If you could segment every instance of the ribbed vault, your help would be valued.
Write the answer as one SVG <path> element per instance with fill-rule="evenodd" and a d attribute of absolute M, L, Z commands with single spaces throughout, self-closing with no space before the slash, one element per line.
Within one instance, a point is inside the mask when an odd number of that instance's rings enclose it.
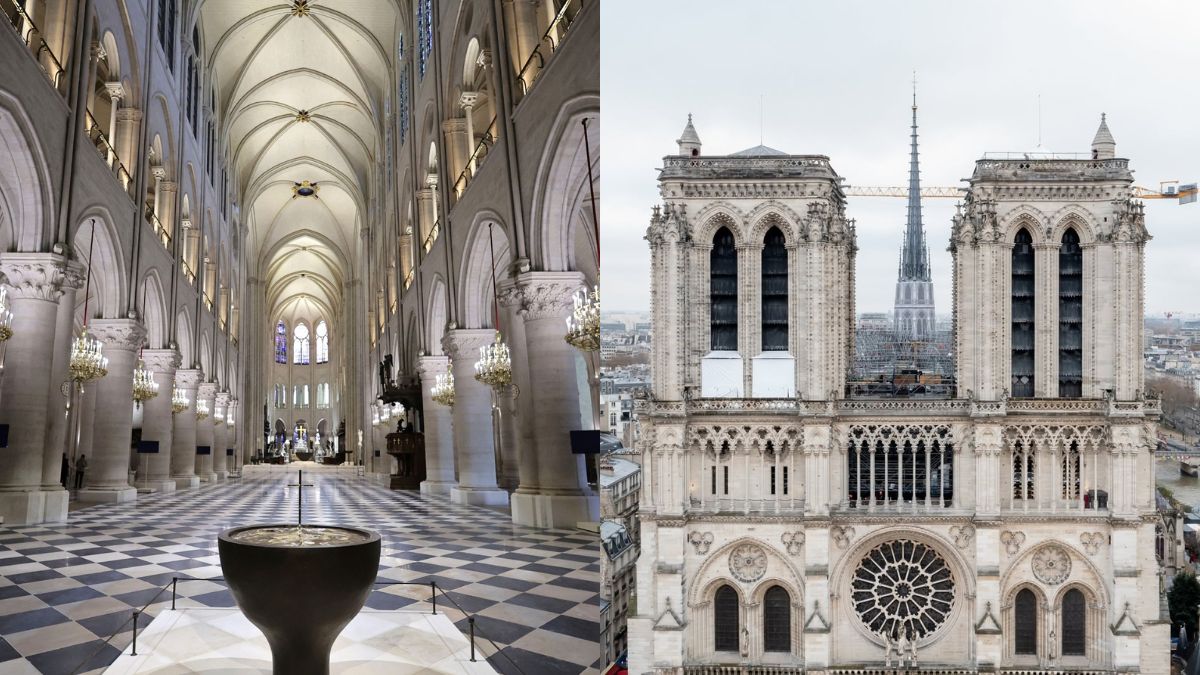
<path fill-rule="evenodd" d="M 398 25 L 397 4 L 375 0 L 312 0 L 283 3 L 266 0 L 201 0 L 198 17 L 205 57 L 216 91 L 216 115 L 229 140 L 227 152 L 247 229 L 248 254 L 253 274 L 265 282 L 267 309 L 273 318 L 283 314 L 314 320 L 319 313 L 331 317 L 340 312 L 342 285 L 357 257 L 357 232 L 362 226 L 378 159 L 382 154 L 382 101 L 388 96 L 393 67 L 389 55 Z"/>

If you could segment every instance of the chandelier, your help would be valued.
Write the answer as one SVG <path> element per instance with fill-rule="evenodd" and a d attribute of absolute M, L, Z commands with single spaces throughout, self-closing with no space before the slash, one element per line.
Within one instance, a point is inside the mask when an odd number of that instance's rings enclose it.
<path fill-rule="evenodd" d="M 228 411 L 226 417 L 225 422 L 226 426 L 230 427 L 234 427 L 234 417 L 232 411 Z"/>
<path fill-rule="evenodd" d="M 4 342 L 11 338 L 13 334 L 11 326 L 13 315 L 9 308 L 6 288 L 0 287 L 0 342 Z"/>
<path fill-rule="evenodd" d="M 599 286 L 595 285 L 589 295 L 587 288 L 580 288 L 573 296 L 574 308 L 571 316 L 566 319 L 567 329 L 565 340 L 573 346 L 581 350 L 590 352 L 598 350 L 600 346 L 600 309 Z"/>
<path fill-rule="evenodd" d="M 431 398 L 437 403 L 447 406 L 453 406 L 455 399 L 454 379 L 452 371 L 448 368 L 446 373 L 437 374 L 434 386 L 431 389 Z"/>
<path fill-rule="evenodd" d="M 384 404 L 381 408 L 380 415 L 380 419 L 381 423 L 387 423 L 391 417 L 392 409 L 390 405 Z"/>
<path fill-rule="evenodd" d="M 140 359 L 133 375 L 133 399 L 139 408 L 141 403 L 156 397 L 158 395 L 159 385 L 153 378 L 153 372 L 146 368 L 143 361 Z"/>
<path fill-rule="evenodd" d="M 371 426 L 375 427 L 379 426 L 379 408 L 372 407 L 373 411 L 371 414 Z"/>
<path fill-rule="evenodd" d="M 480 347 L 480 359 L 475 365 L 475 379 L 493 387 L 502 387 L 512 382 L 512 369 L 511 354 L 509 349 L 502 339 L 498 308 L 498 297 L 496 293 L 496 270 L 492 232 L 493 223 L 488 223 L 489 249 L 491 257 L 492 273 L 494 323 L 496 327 L 495 341 L 491 344 Z"/>
<path fill-rule="evenodd" d="M 75 381 L 81 383 L 94 380 L 106 376 L 107 372 L 108 359 L 102 355 L 103 344 L 99 341 L 88 336 L 86 325 L 81 330 L 80 334 L 72 343 L 69 365 L 70 376 Z"/>
<path fill-rule="evenodd" d="M 209 411 L 208 402 L 205 400 L 197 400 L 195 416 L 198 421 L 206 419 L 209 415 Z"/>
<path fill-rule="evenodd" d="M 510 350 L 502 340 L 501 333 L 497 330 L 494 343 L 480 348 L 480 359 L 475 365 L 475 379 L 494 387 L 500 387 L 512 382 L 512 367 Z"/>
<path fill-rule="evenodd" d="M 189 408 L 190 402 L 185 392 L 181 389 L 177 387 L 173 389 L 172 400 L 172 413 L 179 413 Z"/>

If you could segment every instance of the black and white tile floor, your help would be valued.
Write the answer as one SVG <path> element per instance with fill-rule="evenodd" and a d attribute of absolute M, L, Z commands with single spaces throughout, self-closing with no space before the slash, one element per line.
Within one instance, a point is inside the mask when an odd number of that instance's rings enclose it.
<path fill-rule="evenodd" d="M 176 575 L 207 579 L 221 575 L 216 549 L 217 532 L 241 524 L 295 521 L 297 503 L 295 476 L 248 478 L 182 492 L 141 496 L 135 503 L 94 506 L 71 512 L 66 525 L 0 526 L 0 673 L 69 673 Z M 388 490 L 361 478 L 329 473 L 304 475 L 317 487 L 304 489 L 305 522 L 367 526 L 382 533 L 383 547 L 379 581 L 435 582 L 466 611 L 475 614 L 478 631 L 498 644 L 514 662 L 495 654 L 488 659 L 501 673 L 593 673 L 599 668 L 599 550 L 594 533 L 539 529 L 515 526 L 506 512 L 453 504 L 444 498 Z M 374 591 L 366 604 L 375 609 L 428 611 L 429 587 L 395 584 Z M 181 606 L 229 607 L 235 604 L 223 584 L 205 581 L 179 582 Z M 87 663 L 82 672 L 101 672 L 129 642 L 127 629 Z M 170 601 L 169 589 L 140 622 L 144 625 Z M 466 633 L 467 619 L 450 608 L 449 614 Z"/>

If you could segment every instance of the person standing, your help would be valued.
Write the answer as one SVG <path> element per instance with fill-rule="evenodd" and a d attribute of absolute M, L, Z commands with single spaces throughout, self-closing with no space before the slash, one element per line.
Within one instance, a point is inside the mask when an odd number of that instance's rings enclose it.
<path fill-rule="evenodd" d="M 62 455 L 62 459 L 60 473 L 60 483 L 64 488 L 68 488 L 69 470 L 69 461 L 65 451 Z"/>
<path fill-rule="evenodd" d="M 85 455 L 81 455 L 79 459 L 76 463 L 75 472 L 75 489 L 77 490 L 81 489 L 83 484 L 85 473 L 88 463 Z"/>

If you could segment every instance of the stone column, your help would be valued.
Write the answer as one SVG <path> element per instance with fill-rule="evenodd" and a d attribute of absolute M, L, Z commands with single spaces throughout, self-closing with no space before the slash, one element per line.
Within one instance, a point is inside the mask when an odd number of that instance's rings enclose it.
<path fill-rule="evenodd" d="M 471 152 L 466 136 L 467 128 L 465 120 L 461 118 L 452 118 L 442 122 L 442 131 L 447 144 L 447 151 L 446 155 L 450 163 L 447 173 L 449 185 L 449 189 L 454 190 L 456 198 L 464 186 L 460 186 L 456 181 L 467 164 L 467 160 Z"/>
<path fill-rule="evenodd" d="M 450 360 L 444 356 L 420 356 L 417 365 L 421 383 L 426 463 L 426 480 L 420 484 L 421 493 L 447 495 L 456 485 L 454 466 L 454 442 L 452 422 L 453 414 L 452 408 L 434 402 L 432 398 L 432 388 L 436 382 L 437 375 L 447 372 Z"/>
<path fill-rule="evenodd" d="M 172 399 L 176 371 L 181 363 L 180 354 L 174 349 L 147 349 L 142 351 L 142 358 L 146 367 L 153 372 L 154 381 L 159 385 L 158 395 L 142 404 L 143 410 L 142 442 L 153 441 L 158 443 L 157 452 L 144 454 L 139 460 L 139 471 L 135 485 L 138 489 L 160 492 L 170 492 L 176 490 L 176 483 L 170 476 L 173 436 Z"/>
<path fill-rule="evenodd" d="M 215 482 L 217 477 L 213 469 L 214 436 L 213 429 L 213 411 L 215 406 L 216 386 L 215 382 L 200 383 L 196 396 L 196 402 L 205 401 L 210 415 L 202 420 L 196 419 L 196 439 L 195 472 L 202 482 Z M 207 453 L 201 448 L 208 448 Z"/>
<path fill-rule="evenodd" d="M 469 175 L 473 176 L 476 169 L 476 163 L 473 157 L 475 150 L 477 144 L 475 140 L 475 131 L 473 127 L 473 112 L 475 107 L 479 101 L 480 95 L 478 92 L 463 92 L 460 98 L 460 104 L 464 112 L 466 148 L 467 160 L 466 166 Z"/>
<path fill-rule="evenodd" d="M 226 424 L 226 418 L 230 397 L 229 392 L 218 392 L 216 396 L 213 411 L 213 430 L 214 434 L 212 454 L 213 472 L 216 476 L 216 480 L 221 481 L 225 480 L 228 474 L 227 464 L 228 428 Z"/>
<path fill-rule="evenodd" d="M 519 487 L 520 463 L 517 417 L 517 401 L 522 391 L 518 386 L 509 385 L 496 391 L 497 410 L 496 415 L 499 426 L 498 436 L 500 445 L 500 484 L 507 489 L 514 490 Z"/>
<path fill-rule="evenodd" d="M 119 154 L 127 164 L 127 166 L 136 166 L 137 158 L 138 127 L 142 119 L 142 111 L 135 108 L 125 107 L 116 111 L 117 127 L 117 135 L 121 145 L 113 144 Z"/>
<path fill-rule="evenodd" d="M 241 457 L 240 429 L 238 425 L 240 408 L 240 401 L 236 399 L 231 399 L 228 408 L 233 423 L 227 424 L 227 446 L 234 451 L 233 456 L 228 456 L 226 462 L 227 476 L 240 476 L 240 468 L 244 461 Z"/>
<path fill-rule="evenodd" d="M 42 489 L 43 465 L 47 425 L 47 393 L 51 379 L 51 368 L 58 303 L 67 272 L 67 258 L 53 253 L 2 253 L 0 257 L 0 269 L 9 288 L 10 308 L 14 315 L 14 333 L 5 346 L 5 366 L 0 384 L 0 422 L 9 424 L 9 443 L 0 462 L 0 516 L 6 526 L 41 522 L 45 516 L 45 493 Z"/>
<path fill-rule="evenodd" d="M 203 373 L 198 369 L 176 370 L 175 387 L 179 388 L 189 401 L 189 407 L 173 415 L 173 428 L 170 464 L 172 478 L 179 489 L 198 487 L 201 479 L 195 474 L 197 434 L 197 422 L 194 415 L 198 389 Z"/>
<path fill-rule="evenodd" d="M 69 494 L 61 482 L 61 471 L 67 447 L 67 404 L 70 398 L 72 385 L 69 380 L 69 365 L 71 344 L 73 333 L 76 291 L 85 284 L 85 269 L 82 263 L 72 261 L 67 263 L 62 288 L 63 294 L 58 303 L 53 350 L 53 361 L 47 397 L 47 432 L 42 467 L 42 488 L 45 493 L 44 522 L 67 522 Z"/>
<path fill-rule="evenodd" d="M 128 482 L 130 450 L 132 437 L 133 389 L 133 373 L 137 359 L 137 352 L 145 342 L 146 330 L 139 321 L 132 319 L 96 319 L 88 326 L 89 334 L 103 344 L 103 354 L 108 360 L 108 373 L 93 384 L 96 395 L 96 407 L 93 424 L 93 449 L 86 473 L 86 487 L 78 492 L 80 502 L 123 502 L 136 500 L 137 490 Z"/>
<path fill-rule="evenodd" d="M 161 206 L 158 210 L 157 216 L 167 235 L 172 238 L 176 236 L 174 220 L 175 211 L 178 194 L 178 182 L 165 180 L 156 181 L 159 193 L 157 198 L 161 200 Z M 163 245 L 169 253 L 173 250 L 169 242 L 163 240 Z M 156 232 L 156 236 L 162 241 L 162 235 Z"/>
<path fill-rule="evenodd" d="M 536 494 L 523 494 L 514 497 L 512 513 L 514 522 L 539 527 L 574 527 L 577 522 L 599 519 L 598 498 L 588 489 L 582 456 L 570 453 L 570 431 L 591 427 L 591 421 L 583 419 L 581 400 L 591 396 L 586 367 L 579 352 L 564 340 L 565 320 L 572 308 L 572 294 L 584 285 L 582 275 L 577 272 L 534 272 L 520 275 L 516 281 L 526 341 L 527 366 L 536 384 L 529 393 L 536 414 L 531 421 L 537 457 L 538 485 Z"/>
<path fill-rule="evenodd" d="M 451 498 L 456 504 L 503 505 L 508 503 L 508 492 L 498 487 L 492 428 L 491 399 L 492 394 L 490 387 L 474 379 L 474 365 L 478 358 L 480 348 L 493 342 L 495 333 L 493 329 L 456 329 L 447 332 L 443 340 L 445 351 L 451 356 L 455 385 L 455 404 L 453 410 L 453 432 L 459 484 L 451 489 Z"/>
<path fill-rule="evenodd" d="M 118 118 L 117 113 L 119 109 L 120 100 L 124 97 L 124 88 L 120 81 L 108 82 L 104 85 L 110 99 L 109 129 L 107 131 L 107 135 L 110 145 L 108 163 L 111 165 L 120 158 L 114 155 L 117 151 L 117 142 L 116 138 Z"/>

